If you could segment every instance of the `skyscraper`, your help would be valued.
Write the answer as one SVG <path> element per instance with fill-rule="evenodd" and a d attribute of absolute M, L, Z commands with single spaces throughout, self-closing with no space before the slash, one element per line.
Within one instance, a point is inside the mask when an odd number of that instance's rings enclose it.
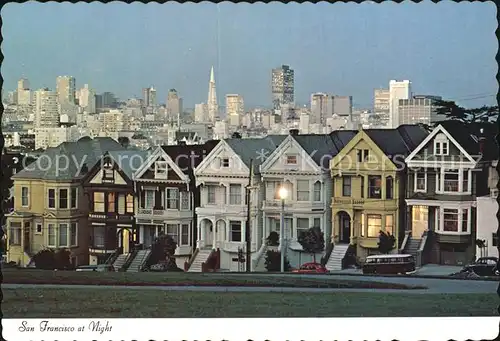
<path fill-rule="evenodd" d="M 240 126 L 241 124 L 244 113 L 244 101 L 242 96 L 237 94 L 226 94 L 226 117 L 230 125 L 236 127 Z"/>
<path fill-rule="evenodd" d="M 58 96 L 57 92 L 51 91 L 47 88 L 34 91 L 34 96 L 33 100 L 35 117 L 34 118 L 34 124 L 35 128 L 46 127 L 55 127 L 59 126 L 59 120 L 58 101 L 57 103 Z"/>
<path fill-rule="evenodd" d="M 333 112 L 331 96 L 324 93 L 315 93 L 311 95 L 311 114 L 308 123 L 317 124 L 325 123 L 327 118 L 332 116 Z"/>
<path fill-rule="evenodd" d="M 83 108 L 88 113 L 96 113 L 96 95 L 94 90 L 89 88 L 89 84 L 85 84 L 83 88 L 81 88 L 78 92 L 78 98 L 79 106 Z"/>
<path fill-rule="evenodd" d="M 71 76 L 58 76 L 56 80 L 56 89 L 58 101 L 59 105 L 75 104 L 76 91 L 76 87 L 75 78 Z"/>
<path fill-rule="evenodd" d="M 156 105 L 156 91 L 153 86 L 149 88 L 143 88 L 143 94 L 144 106 L 147 107 L 152 107 Z"/>
<path fill-rule="evenodd" d="M 431 96 L 421 95 L 419 96 L 415 96 L 411 99 L 400 99 L 398 105 L 399 125 L 406 124 L 425 124 L 429 125 L 437 121 L 445 119 L 445 117 L 437 115 L 435 103 L 436 100 L 441 100 L 442 98 L 438 96 Z"/>
<path fill-rule="evenodd" d="M 408 80 L 399 81 L 395 80 L 391 80 L 389 86 L 389 93 L 390 97 L 389 106 L 389 121 L 388 128 L 394 129 L 400 126 L 398 109 L 399 105 L 399 100 L 404 99 L 411 99 L 411 82 Z"/>
<path fill-rule="evenodd" d="M 17 92 L 17 104 L 20 105 L 30 105 L 31 103 L 31 96 L 30 85 L 28 80 L 24 78 L 23 78 L 18 81 Z"/>
<path fill-rule="evenodd" d="M 208 100 L 207 104 L 208 108 L 208 117 L 210 122 L 215 122 L 215 120 L 218 115 L 218 106 L 216 92 L 216 86 L 213 66 L 212 66 L 210 74 L 209 88 L 208 95 Z"/>
<path fill-rule="evenodd" d="M 170 89 L 167 96 L 167 114 L 168 118 L 173 119 L 177 119 L 177 116 L 182 114 L 183 110 L 182 98 L 181 98 L 176 90 L 177 89 Z"/>
<path fill-rule="evenodd" d="M 272 81 L 271 83 L 272 93 L 273 109 L 280 110 L 283 104 L 287 104 L 294 105 L 294 70 L 287 65 L 282 65 L 281 67 L 272 70 Z"/>

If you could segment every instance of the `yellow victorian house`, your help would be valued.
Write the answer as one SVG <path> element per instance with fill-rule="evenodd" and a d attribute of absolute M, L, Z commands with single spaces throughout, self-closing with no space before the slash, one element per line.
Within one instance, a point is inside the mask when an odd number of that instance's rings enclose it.
<path fill-rule="evenodd" d="M 395 129 L 374 129 L 360 130 L 330 162 L 331 173 L 333 184 L 332 207 L 332 234 L 334 241 L 338 248 L 347 250 L 347 245 L 351 245 L 355 252 L 358 259 L 362 261 L 369 255 L 378 253 L 378 237 L 380 231 L 386 231 L 394 235 L 396 239 L 395 251 L 402 242 L 406 220 L 405 207 L 405 200 L 406 168 L 404 162 L 405 158 L 425 139 L 428 133 L 423 127 L 416 125 L 403 125 Z"/>
<path fill-rule="evenodd" d="M 74 266 L 88 264 L 89 260 L 88 253 L 89 229 L 88 231 L 89 200 L 84 194 L 82 183 L 86 174 L 97 162 L 106 151 L 124 149 L 119 143 L 108 137 L 96 138 L 85 137 L 76 142 L 65 142 L 54 148 L 49 148 L 32 163 L 28 165 L 20 172 L 12 176 L 14 196 L 14 209 L 7 217 L 7 261 L 12 261 L 23 267 L 30 265 L 32 256 L 42 249 L 68 249 L 71 253 L 71 261 Z"/>

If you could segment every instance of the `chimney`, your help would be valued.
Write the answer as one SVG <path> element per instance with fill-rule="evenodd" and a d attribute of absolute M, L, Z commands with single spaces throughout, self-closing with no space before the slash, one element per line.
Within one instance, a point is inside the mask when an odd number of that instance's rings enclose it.
<path fill-rule="evenodd" d="M 290 129 L 289 132 L 290 135 L 295 136 L 299 135 L 299 129 Z"/>
<path fill-rule="evenodd" d="M 232 134 L 232 138 L 235 139 L 241 139 L 242 137 L 240 133 L 239 132 L 235 132 Z"/>

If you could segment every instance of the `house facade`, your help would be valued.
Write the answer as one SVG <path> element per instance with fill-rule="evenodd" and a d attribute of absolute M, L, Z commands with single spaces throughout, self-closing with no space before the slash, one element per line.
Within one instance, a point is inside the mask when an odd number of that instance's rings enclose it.
<path fill-rule="evenodd" d="M 236 260 L 238 250 L 246 248 L 245 230 L 247 226 L 248 209 L 246 201 L 247 187 L 250 183 L 250 215 L 251 251 L 254 264 L 257 252 L 262 253 L 263 234 L 260 210 L 264 188 L 260 179 L 259 166 L 277 147 L 286 136 L 269 136 L 260 139 L 254 138 L 245 139 L 237 138 L 222 140 L 202 162 L 195 170 L 196 185 L 200 187 L 200 205 L 196 209 L 198 221 L 197 233 L 197 255 L 190 267 L 189 271 L 201 271 L 200 264 L 206 261 L 214 249 L 220 252 L 219 258 L 220 268 L 224 270 L 235 271 L 244 270 Z"/>
<path fill-rule="evenodd" d="M 476 222 L 477 218 L 476 198 L 489 194 L 488 181 L 492 158 L 497 158 L 498 152 L 494 139 L 495 129 L 491 124 L 482 126 L 473 124 L 467 125 L 457 121 L 447 121 L 438 125 L 429 135 L 406 159 L 408 167 L 408 183 L 406 197 L 409 241 L 418 246 L 420 262 L 450 265 L 465 265 L 475 258 L 475 242 L 477 235 Z"/>
<path fill-rule="evenodd" d="M 428 134 L 426 130 L 419 126 L 409 125 L 403 125 L 396 129 L 374 129 L 360 130 L 331 161 L 331 174 L 333 185 L 333 193 L 331 206 L 332 212 L 332 233 L 335 244 L 340 245 L 351 245 L 358 259 L 362 261 L 369 255 L 378 253 L 379 231 L 390 232 L 396 239 L 396 252 L 403 239 L 405 222 L 404 198 L 406 178 L 406 170 L 404 164 L 404 159 Z"/>
<path fill-rule="evenodd" d="M 286 255 L 292 267 L 298 267 L 305 262 L 312 261 L 311 255 L 304 254 L 302 246 L 298 242 L 299 235 L 312 227 L 319 227 L 324 234 L 326 243 L 331 239 L 331 205 L 332 190 L 329 165 L 331 158 L 338 150 L 329 135 L 298 135 L 293 129 L 276 150 L 274 150 L 260 167 L 260 172 L 264 188 L 264 192 L 261 209 L 262 209 L 263 245 L 265 245 L 265 239 L 273 232 L 280 233 L 282 201 L 278 193 L 281 187 L 286 188 L 288 195 L 284 201 L 285 226 L 283 239 L 285 243 Z M 322 255 L 317 255 L 317 262 Z"/>
<path fill-rule="evenodd" d="M 119 254 L 129 254 L 138 240 L 138 235 L 134 219 L 136 199 L 133 180 L 133 171 L 141 166 L 148 154 L 144 151 L 132 150 L 106 152 L 88 173 L 83 182 L 84 193 L 89 202 L 89 208 L 88 225 L 90 238 L 89 243 L 89 265 L 102 264 L 106 262 L 110 255 L 118 251 Z"/>
<path fill-rule="evenodd" d="M 32 256 L 42 249 L 68 249 L 71 253 L 71 261 L 74 266 L 88 264 L 89 260 L 89 249 L 88 245 L 89 237 L 88 225 L 89 203 L 85 196 L 82 184 L 88 170 L 97 162 L 104 151 L 123 149 L 121 145 L 109 138 L 98 138 L 92 139 L 85 137 L 76 142 L 66 142 L 54 148 L 49 148 L 34 162 L 12 177 L 14 184 L 14 197 L 19 199 L 14 202 L 14 211 L 7 216 L 7 261 L 13 261 L 22 266 L 28 266 Z"/>
<path fill-rule="evenodd" d="M 145 162 L 135 173 L 133 177 L 138 200 L 138 207 L 135 215 L 138 232 L 138 242 L 148 248 L 159 234 L 168 234 L 177 242 L 176 257 L 177 264 L 181 269 L 192 254 L 196 240 L 196 221 L 195 208 L 200 199 L 194 178 L 194 169 L 215 146 L 218 141 L 210 141 L 201 145 L 186 145 L 160 146 L 147 158 Z"/>
<path fill-rule="evenodd" d="M 482 245 L 476 243 L 476 258 L 485 257 L 499 257 L 498 248 L 498 236 L 497 232 L 498 228 L 498 220 L 496 216 L 499 207 L 497 202 L 498 192 L 498 184 L 499 178 L 497 168 L 498 161 L 494 160 L 489 168 L 489 173 L 488 186 L 490 191 L 489 195 L 477 197 L 477 213 L 476 226 L 477 230 L 476 239 L 481 241 Z"/>

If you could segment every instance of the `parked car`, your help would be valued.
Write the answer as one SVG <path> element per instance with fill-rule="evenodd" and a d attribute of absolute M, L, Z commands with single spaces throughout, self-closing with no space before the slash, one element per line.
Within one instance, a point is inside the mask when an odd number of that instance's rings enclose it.
<path fill-rule="evenodd" d="M 101 264 L 99 265 L 88 265 L 78 266 L 76 269 L 77 272 L 86 271 L 108 272 L 110 272 L 115 271 L 112 265 L 105 264 Z"/>
<path fill-rule="evenodd" d="M 497 276 L 499 275 L 497 267 L 498 259 L 497 257 L 483 257 L 478 259 L 473 263 L 465 266 L 463 270 L 469 272 L 473 272 L 479 276 Z"/>
<path fill-rule="evenodd" d="M 97 265 L 84 265 L 82 266 L 78 266 L 76 269 L 77 272 L 90 271 L 97 271 Z"/>
<path fill-rule="evenodd" d="M 328 271 L 325 267 L 318 263 L 310 262 L 302 265 L 301 265 L 299 269 L 296 269 L 291 272 L 298 273 L 305 273 L 303 274 L 312 273 L 327 273 Z"/>

